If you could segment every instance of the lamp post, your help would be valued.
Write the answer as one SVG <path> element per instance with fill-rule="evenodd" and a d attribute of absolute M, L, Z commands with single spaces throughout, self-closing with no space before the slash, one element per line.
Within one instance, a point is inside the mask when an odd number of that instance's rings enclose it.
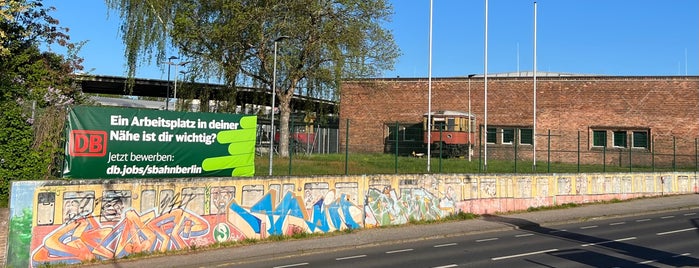
<path fill-rule="evenodd" d="M 176 74 L 174 80 L 174 97 L 172 98 L 176 99 L 177 97 L 177 70 L 178 66 L 183 66 L 191 61 L 180 62 L 176 63 L 172 61 L 180 58 L 175 56 L 171 56 L 167 59 L 170 61 L 166 62 L 160 62 L 163 63 L 168 64 L 167 89 L 166 94 L 165 109 L 169 111 L 170 89 L 170 78 L 171 66 L 175 64 L 175 72 Z M 176 110 L 176 105 L 173 105 L 173 110 Z"/>
<path fill-rule="evenodd" d="M 432 50 L 433 10 L 433 1 L 431 0 L 430 3 L 429 28 L 429 36 L 428 71 L 428 108 L 426 129 L 427 141 L 427 173 L 430 173 L 431 161 L 431 152 L 432 142 L 431 138 L 432 124 L 432 116 L 431 112 L 432 106 L 431 107 L 432 83 Z"/>
<path fill-rule="evenodd" d="M 176 110 L 177 100 L 177 87 L 178 71 L 177 73 L 178 66 L 183 66 L 190 62 L 191 61 L 184 61 L 186 62 L 182 62 L 176 63 L 168 62 L 169 65 L 175 65 L 175 72 L 176 74 L 174 79 L 174 83 L 173 98 L 175 102 L 173 104 L 173 110 Z"/>
<path fill-rule="evenodd" d="M 488 108 L 487 104 L 488 104 L 487 100 L 488 94 L 488 81 L 487 83 L 488 77 L 488 0 L 485 0 L 485 22 L 484 41 L 485 39 L 484 46 L 484 129 L 485 141 L 484 145 L 483 170 L 487 173 L 487 147 L 488 127 L 487 122 L 488 124 L 487 118 Z"/>
<path fill-rule="evenodd" d="M 169 106 L 170 88 L 170 71 L 172 63 L 172 60 L 176 59 L 180 59 L 178 57 L 174 56 L 170 56 L 168 59 L 169 61 L 165 63 L 168 64 L 168 68 L 167 85 L 166 95 L 165 106 L 165 110 L 169 110 Z"/>
<path fill-rule="evenodd" d="M 533 164 L 532 169 L 535 173 L 537 168 L 536 163 L 537 160 L 536 155 L 536 141 L 537 119 L 537 2 L 534 2 L 534 18 L 533 45 L 533 121 L 532 140 L 532 144 Z"/>
<path fill-rule="evenodd" d="M 468 111 L 469 117 L 468 126 L 467 131 L 468 129 L 468 161 L 471 162 L 472 158 L 472 127 L 472 116 L 473 116 L 471 112 L 471 78 L 476 75 L 474 74 L 469 74 L 468 77 Z"/>
<path fill-rule="evenodd" d="M 273 149 L 275 129 L 274 128 L 274 114 L 276 94 L 276 76 L 277 54 L 277 43 L 289 37 L 287 36 L 278 36 L 274 41 L 274 54 L 273 67 L 272 90 L 271 117 L 270 130 L 270 136 L 269 141 L 270 139 L 269 158 L 269 176 L 273 176 Z"/>
<path fill-rule="evenodd" d="M 177 102 L 177 76 L 175 80 L 174 91 L 174 95 L 175 101 L 173 105 L 173 109 L 176 110 Z M 192 72 L 190 71 L 179 71 L 179 75 L 180 74 L 183 76 L 183 80 L 186 79 L 186 75 Z M 183 66 L 185 64 L 190 62 L 184 62 L 184 63 L 179 64 Z M 177 73 L 176 75 L 178 75 Z"/>

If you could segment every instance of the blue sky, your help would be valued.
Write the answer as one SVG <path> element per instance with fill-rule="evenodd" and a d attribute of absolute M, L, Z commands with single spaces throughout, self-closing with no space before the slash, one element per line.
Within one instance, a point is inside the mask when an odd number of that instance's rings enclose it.
<path fill-rule="evenodd" d="M 623 75 L 696 75 L 699 71 L 699 1 L 691 0 L 654 1 L 646 0 L 539 0 L 537 12 L 537 70 L 542 71 L 588 74 Z M 434 0 L 432 77 L 452 77 L 484 73 L 484 0 Z M 63 27 L 69 27 L 72 41 L 88 41 L 79 54 L 84 60 L 85 70 L 93 74 L 121 76 L 125 74 L 124 46 L 120 39 L 118 14 L 107 11 L 104 1 L 44 0 L 45 5 L 58 8 L 53 14 Z M 534 1 L 510 0 L 489 0 L 488 73 L 495 73 L 533 70 L 533 31 Z M 394 8 L 393 19 L 384 26 L 392 31 L 402 54 L 392 71 L 385 71 L 382 77 L 427 77 L 429 48 L 429 0 L 389 0 Z M 167 69 L 145 63 L 137 74 L 138 78 L 167 79 Z"/>

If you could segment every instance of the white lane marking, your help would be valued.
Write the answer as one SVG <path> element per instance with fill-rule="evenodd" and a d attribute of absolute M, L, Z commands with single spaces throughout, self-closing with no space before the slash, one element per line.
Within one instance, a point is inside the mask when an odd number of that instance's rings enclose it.
<path fill-rule="evenodd" d="M 618 242 L 632 240 L 637 239 L 637 237 L 630 237 L 626 238 L 623 238 L 609 241 L 605 241 L 596 243 L 592 243 L 580 245 L 583 247 L 591 246 L 596 245 L 604 244 L 614 242 Z"/>
<path fill-rule="evenodd" d="M 692 228 L 683 229 L 671 231 L 666 232 L 656 233 L 656 235 L 663 235 L 676 233 L 695 230 L 698 228 L 696 227 L 694 227 Z"/>
<path fill-rule="evenodd" d="M 613 226 L 618 225 L 622 225 L 626 223 L 624 222 L 617 222 L 609 224 L 609 225 Z"/>
<path fill-rule="evenodd" d="M 294 264 L 279 266 L 275 266 L 272 268 L 285 268 L 289 267 L 304 266 L 310 264 L 308 263 L 298 263 Z"/>
<path fill-rule="evenodd" d="M 636 264 L 647 264 L 652 263 L 658 260 L 649 260 L 647 261 L 639 262 Z"/>
<path fill-rule="evenodd" d="M 456 267 L 459 265 L 453 264 L 449 264 L 451 265 L 437 266 L 432 268 L 447 268 Z"/>
<path fill-rule="evenodd" d="M 432 247 L 437 248 L 444 247 L 453 246 L 457 245 L 457 243 L 450 243 L 446 244 L 435 245 Z"/>
<path fill-rule="evenodd" d="M 688 256 L 692 254 L 690 253 L 682 253 L 684 254 L 680 254 L 672 256 L 674 258 L 685 256 Z"/>
<path fill-rule="evenodd" d="M 476 240 L 476 242 L 484 242 L 497 240 L 500 238 L 487 238 L 489 239 L 484 239 Z"/>
<path fill-rule="evenodd" d="M 405 252 L 413 251 L 415 249 L 400 249 L 402 250 L 397 250 L 384 252 L 387 254 L 391 254 Z"/>
<path fill-rule="evenodd" d="M 518 254 L 505 256 L 491 258 L 493 261 L 506 259 L 520 257 L 545 253 L 551 252 L 558 251 L 558 249 L 547 249 L 549 250 L 545 250 L 532 252 Z"/>
<path fill-rule="evenodd" d="M 356 255 L 354 256 L 342 257 L 334 259 L 338 261 L 343 260 L 353 259 L 366 257 L 368 255 Z"/>
<path fill-rule="evenodd" d="M 648 218 L 647 218 L 645 219 L 641 219 L 635 221 L 637 222 L 643 222 L 652 220 Z"/>
<path fill-rule="evenodd" d="M 674 216 L 663 216 L 665 217 L 661 217 L 661 219 L 668 219 L 676 217 Z"/>
<path fill-rule="evenodd" d="M 587 229 L 596 228 L 599 226 L 595 225 L 591 225 L 593 226 L 588 226 L 580 227 L 580 229 Z"/>
<path fill-rule="evenodd" d="M 696 215 L 696 213 L 687 213 L 682 215 L 686 216 L 689 216 Z"/>
<path fill-rule="evenodd" d="M 548 232 L 551 233 L 556 233 L 563 232 L 567 232 L 567 230 L 565 229 L 561 229 L 563 230 L 555 230 Z"/>
<path fill-rule="evenodd" d="M 533 234 L 521 234 L 519 235 L 514 236 L 516 237 L 520 237 L 533 236 Z"/>

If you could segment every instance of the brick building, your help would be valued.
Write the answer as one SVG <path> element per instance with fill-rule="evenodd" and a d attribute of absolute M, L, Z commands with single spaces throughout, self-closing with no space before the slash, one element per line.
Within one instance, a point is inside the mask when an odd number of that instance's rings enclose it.
<path fill-rule="evenodd" d="M 536 152 L 538 161 L 545 161 L 575 163 L 631 163 L 635 165 L 671 165 L 680 164 L 694 166 L 697 161 L 697 138 L 699 134 L 699 77 L 691 76 L 537 76 L 536 115 Z M 341 91 L 340 114 L 340 142 L 345 143 L 346 124 L 349 119 L 349 152 L 390 152 L 386 143 L 392 143 L 391 130 L 398 124 L 401 129 L 420 127 L 421 118 L 428 108 L 428 78 L 396 78 L 392 79 L 370 79 L 345 81 Z M 529 76 L 488 76 L 488 133 L 493 136 L 486 138 L 481 133 L 476 143 L 488 140 L 488 158 L 513 159 L 531 160 L 533 152 L 531 133 L 533 126 L 533 77 Z M 484 105 L 484 80 L 482 76 L 453 78 L 432 78 L 432 111 L 447 110 L 468 111 L 469 93 L 470 86 L 471 112 L 477 116 L 479 129 L 483 131 Z M 476 158 L 479 151 L 476 144 Z"/>

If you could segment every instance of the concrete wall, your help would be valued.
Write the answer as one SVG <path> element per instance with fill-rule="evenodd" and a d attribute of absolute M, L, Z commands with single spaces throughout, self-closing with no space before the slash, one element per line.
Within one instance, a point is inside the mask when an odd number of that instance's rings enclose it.
<path fill-rule="evenodd" d="M 605 200 L 697 192 L 699 184 L 694 173 L 606 173 L 602 174 L 554 174 L 516 175 L 478 174 L 382 175 L 253 179 L 216 178 L 200 179 L 31 181 L 12 182 L 11 194 L 9 244 L 6 261 L 9 267 L 36 267 L 43 263 L 78 263 L 95 259 L 102 260 L 117 258 L 140 252 L 166 251 L 246 239 L 263 239 L 272 235 L 289 235 L 300 232 L 323 233 L 350 228 L 366 228 L 407 223 L 412 220 L 438 219 L 460 211 L 478 214 L 502 212 L 567 203 L 583 203 Z"/>
<path fill-rule="evenodd" d="M 613 148 L 612 131 L 648 131 L 651 144 L 650 148 L 640 149 L 634 148 L 633 165 L 667 164 L 674 161 L 694 166 L 697 152 L 696 140 L 699 129 L 696 116 L 699 112 L 699 79 L 695 77 L 638 77 L 584 76 L 580 77 L 537 77 L 537 130 L 536 141 L 539 161 L 543 161 L 547 152 L 548 131 L 551 130 L 551 161 L 575 163 L 578 157 L 577 150 L 581 148 L 581 163 L 602 164 L 605 157 L 608 164 L 621 162 L 626 164 L 625 154 L 612 153 L 624 149 Z M 427 112 L 428 80 L 423 78 L 396 79 L 373 79 L 345 81 L 341 90 L 340 121 L 340 141 L 345 148 L 346 119 L 350 120 L 349 137 L 349 152 L 383 152 L 388 126 L 396 122 L 407 123 L 420 123 L 423 114 Z M 488 81 L 488 127 L 533 128 L 533 83 L 531 77 L 490 77 Z M 468 111 L 469 93 L 470 86 L 471 111 L 477 116 L 478 124 L 482 126 L 484 117 L 484 83 L 482 77 L 470 78 L 440 78 L 432 80 L 432 111 L 451 110 Z M 488 157 L 512 160 L 512 144 L 488 144 Z M 608 144 L 607 155 L 603 155 L 602 148 L 592 146 L 592 130 L 608 130 Z M 531 160 L 532 145 L 520 145 L 518 158 Z M 578 143 L 579 132 L 582 139 Z"/>

